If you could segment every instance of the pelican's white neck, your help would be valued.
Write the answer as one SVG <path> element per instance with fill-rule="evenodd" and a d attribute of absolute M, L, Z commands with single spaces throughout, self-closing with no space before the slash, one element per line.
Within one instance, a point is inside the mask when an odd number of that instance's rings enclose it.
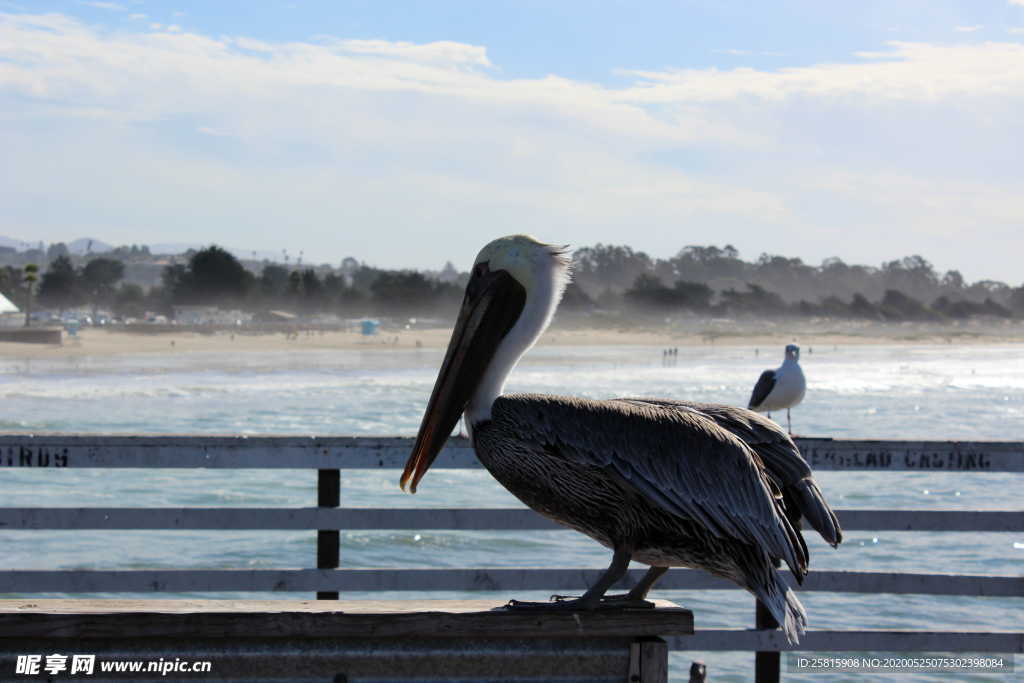
<path fill-rule="evenodd" d="M 467 429 L 472 433 L 473 425 L 489 420 L 493 403 L 503 392 L 506 380 L 520 359 L 540 337 L 549 324 L 559 302 L 567 281 L 567 275 L 564 271 L 554 272 L 548 270 L 543 277 L 535 277 L 528 291 L 523 310 L 519 318 L 499 344 L 493 356 L 465 410 Z"/>

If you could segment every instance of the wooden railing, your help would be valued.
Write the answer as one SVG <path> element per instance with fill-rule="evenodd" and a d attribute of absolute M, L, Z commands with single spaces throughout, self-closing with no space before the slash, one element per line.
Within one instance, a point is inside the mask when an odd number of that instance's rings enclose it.
<path fill-rule="evenodd" d="M 315 592 L 323 599 L 354 591 L 498 591 L 512 594 L 527 590 L 578 591 L 598 578 L 600 570 L 571 568 L 339 569 L 339 530 L 395 529 L 468 530 L 544 530 L 561 528 L 527 509 L 397 509 L 340 507 L 340 469 L 401 469 L 413 444 L 409 438 L 328 437 L 85 436 L 0 434 L 0 468 L 135 468 L 318 469 L 318 506 L 302 508 L 0 508 L 0 529 L 317 530 L 318 538 L 317 569 L 124 570 L 0 570 L 0 582 L 5 593 L 182 592 L 276 591 Z M 955 631 L 811 630 L 796 647 L 789 645 L 778 630 L 699 629 L 695 635 L 668 639 L 671 648 L 680 650 L 811 651 L 914 651 L 1024 653 L 1024 633 L 1004 630 Z M 949 442 L 798 439 L 798 444 L 814 470 L 1024 472 L 1024 442 Z M 801 591 L 1024 597 L 1024 577 L 861 571 L 812 571 Z M 1024 510 L 945 511 L 941 510 L 840 510 L 836 511 L 845 530 L 1009 532 L 1024 531 Z M 698 571 L 673 570 L 659 582 L 659 588 L 731 590 L 738 586 Z M 480 468 L 479 463 L 465 439 L 452 438 L 433 468 Z M 638 580 L 643 571 L 632 570 L 626 583 Z"/>

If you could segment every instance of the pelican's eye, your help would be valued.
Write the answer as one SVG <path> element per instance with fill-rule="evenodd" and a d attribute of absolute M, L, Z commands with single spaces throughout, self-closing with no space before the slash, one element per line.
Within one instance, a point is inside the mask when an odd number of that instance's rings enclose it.
<path fill-rule="evenodd" d="M 481 280 L 488 272 L 488 262 L 481 262 L 474 265 L 466 291 L 466 296 L 471 299 L 480 294 L 480 290 L 483 285 Z"/>

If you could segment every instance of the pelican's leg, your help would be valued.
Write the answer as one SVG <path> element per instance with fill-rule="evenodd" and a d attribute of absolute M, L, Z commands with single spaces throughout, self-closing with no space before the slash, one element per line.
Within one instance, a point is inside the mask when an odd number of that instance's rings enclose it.
<path fill-rule="evenodd" d="M 515 609 L 532 608 L 555 609 L 583 609 L 588 610 L 598 608 L 602 603 L 602 599 L 608 589 L 625 575 L 632 555 L 632 550 L 625 547 L 617 547 L 614 552 L 612 562 L 606 571 L 584 595 L 577 598 L 568 598 L 564 596 L 552 596 L 553 602 L 542 603 L 511 600 L 505 607 Z M 643 604 L 638 606 L 652 607 L 652 603 L 641 600 Z M 616 601 L 615 607 L 621 607 L 628 606 Z"/>
<path fill-rule="evenodd" d="M 615 595 L 605 596 L 604 601 L 608 602 L 614 601 L 631 602 L 635 601 L 640 602 L 644 602 L 647 595 L 656 582 L 668 571 L 669 567 L 651 566 L 647 572 L 639 582 L 628 593 Z"/>

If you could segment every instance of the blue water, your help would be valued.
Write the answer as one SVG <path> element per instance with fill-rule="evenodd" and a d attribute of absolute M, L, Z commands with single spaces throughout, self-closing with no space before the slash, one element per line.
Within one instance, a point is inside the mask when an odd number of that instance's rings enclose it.
<path fill-rule="evenodd" d="M 387 349 L 233 354 L 166 354 L 31 361 L 0 358 L 0 432 L 379 435 L 414 434 L 443 351 Z M 794 429 L 799 434 L 859 438 L 1024 440 L 1024 348 L 1018 345 L 805 347 L 802 360 L 809 387 L 805 403 L 793 411 Z M 744 405 L 759 371 L 778 364 L 780 353 L 755 356 L 753 347 L 680 347 L 676 366 L 663 367 L 660 349 L 637 347 L 543 347 L 532 350 L 511 378 L 507 390 L 576 394 L 595 398 L 648 395 Z M 313 565 L 316 543 L 313 532 L 50 532 L 0 531 L 0 568 L 288 567 Z M 286 471 L 188 471 L 14 470 L 0 471 L 0 495 L 4 506 L 310 506 L 315 499 L 315 473 Z M 349 567 L 535 566 L 607 566 L 608 551 L 574 532 L 376 532 L 343 533 L 342 564 Z M 838 552 L 808 534 L 813 569 L 938 572 L 1020 576 L 1024 560 L 1024 533 L 974 533 L 850 532 Z M 1022 629 L 1022 599 L 807 593 L 802 596 L 813 628 Z M 835 508 L 1020 509 L 1023 474 L 822 472 L 817 477 Z M 431 470 L 415 498 L 398 492 L 396 472 L 344 472 L 342 489 L 343 505 L 382 507 L 462 506 L 503 507 L 519 504 L 484 472 Z M 742 591 L 687 592 L 664 590 L 653 594 L 693 608 L 698 628 L 751 626 L 754 601 Z M 715 681 L 747 681 L 752 663 L 750 653 L 674 653 L 673 675 L 685 677 L 691 659 L 704 658 Z M 959 676 L 903 676 L 899 680 L 970 680 Z"/>

